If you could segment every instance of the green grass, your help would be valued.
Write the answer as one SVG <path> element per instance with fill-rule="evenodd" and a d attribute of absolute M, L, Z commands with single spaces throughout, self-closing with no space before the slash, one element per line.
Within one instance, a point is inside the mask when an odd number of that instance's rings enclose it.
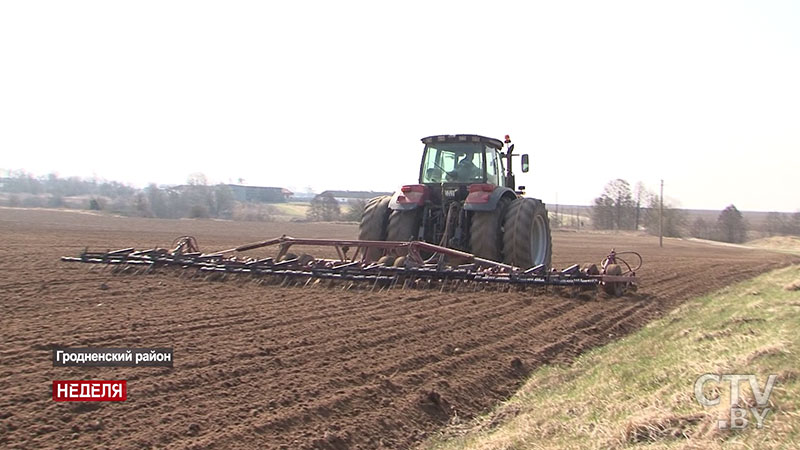
<path fill-rule="evenodd" d="M 278 215 L 304 219 L 306 216 L 306 212 L 311 204 L 308 203 L 276 203 L 272 205 L 276 208 Z"/>
<path fill-rule="evenodd" d="M 584 354 L 569 366 L 546 366 L 534 372 L 526 384 L 515 396 L 491 413 L 465 426 L 453 427 L 423 445 L 431 449 L 618 448 L 633 447 L 662 448 L 800 448 L 800 291 L 788 287 L 794 282 L 800 288 L 800 267 L 793 266 L 769 273 L 710 295 L 686 302 L 672 312 L 635 333 L 606 346 Z M 694 397 L 694 381 L 704 373 L 719 374 L 755 374 L 762 389 L 769 374 L 777 374 L 778 378 L 770 399 L 770 409 L 762 429 L 757 429 L 751 414 L 751 425 L 745 430 L 719 430 L 717 420 L 729 418 L 730 409 L 727 384 L 708 383 L 706 391 L 718 385 L 721 403 L 714 407 L 702 407 Z M 755 404 L 747 383 L 741 383 L 743 403 Z"/>
<path fill-rule="evenodd" d="M 744 245 L 752 247 L 760 248 L 787 253 L 800 254 L 800 237 L 796 236 L 775 236 L 771 237 L 763 238 L 747 242 Z"/>

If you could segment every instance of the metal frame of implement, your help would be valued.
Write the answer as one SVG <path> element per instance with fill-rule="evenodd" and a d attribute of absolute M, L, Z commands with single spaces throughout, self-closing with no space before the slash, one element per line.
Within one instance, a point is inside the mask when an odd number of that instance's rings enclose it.
<path fill-rule="evenodd" d="M 546 269 L 543 265 L 524 270 L 517 267 L 486 259 L 464 252 L 420 241 L 409 242 L 320 239 L 301 239 L 284 236 L 211 253 L 201 253 L 194 237 L 183 236 L 175 240 L 172 250 L 157 248 L 138 251 L 132 248 L 103 252 L 90 252 L 86 250 L 78 257 L 62 257 L 61 261 L 116 265 L 144 266 L 148 269 L 161 266 L 175 266 L 183 268 L 194 268 L 209 274 L 240 274 L 258 277 L 271 276 L 283 277 L 284 284 L 291 281 L 307 284 L 314 279 L 372 283 L 372 287 L 418 287 L 420 283 L 442 282 L 443 291 L 449 282 L 460 283 L 500 284 L 521 286 L 569 286 L 585 289 L 603 286 L 607 291 L 621 295 L 625 290 L 637 288 L 635 273 L 641 266 L 641 256 L 635 252 L 612 252 L 602 261 L 600 269 L 593 264 L 582 267 L 576 264 L 559 271 Z M 298 256 L 289 252 L 292 246 L 334 247 L 339 259 L 317 259 L 305 254 Z M 259 259 L 235 256 L 239 253 L 278 245 L 278 256 Z M 388 265 L 372 260 L 378 252 L 381 256 L 394 255 L 403 258 L 400 264 Z M 618 264 L 626 269 L 620 275 L 605 275 L 606 267 L 611 264 Z M 620 255 L 633 255 L 639 260 L 634 268 Z"/>

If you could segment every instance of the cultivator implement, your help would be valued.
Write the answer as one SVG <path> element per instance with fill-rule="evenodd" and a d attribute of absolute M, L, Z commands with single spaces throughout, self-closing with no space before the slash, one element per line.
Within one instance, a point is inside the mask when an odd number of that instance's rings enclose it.
<path fill-rule="evenodd" d="M 620 296 L 637 287 L 635 273 L 641 266 L 641 256 L 635 252 L 612 252 L 599 264 L 572 265 L 562 270 L 549 269 L 542 265 L 525 269 L 478 257 L 468 253 L 419 241 L 408 242 L 318 239 L 301 239 L 285 236 L 210 253 L 201 252 L 194 237 L 184 235 L 174 242 L 171 249 L 157 248 L 142 250 L 130 248 L 104 252 L 90 252 L 86 250 L 76 257 L 62 257 L 62 261 L 109 265 L 116 272 L 148 273 L 160 268 L 172 267 L 182 269 L 186 273 L 212 280 L 220 280 L 232 277 L 249 277 L 261 283 L 272 283 L 286 286 L 328 284 L 346 289 L 358 288 L 375 289 L 397 288 L 438 289 L 445 291 L 464 289 L 495 288 L 501 289 L 537 287 L 573 288 L 577 291 L 602 289 L 610 295 Z M 306 253 L 292 253 L 293 247 L 334 248 L 337 258 L 315 258 Z M 247 252 L 266 247 L 277 247 L 276 256 L 261 258 L 243 255 Z M 622 258 L 636 257 L 636 264 L 632 265 Z"/>

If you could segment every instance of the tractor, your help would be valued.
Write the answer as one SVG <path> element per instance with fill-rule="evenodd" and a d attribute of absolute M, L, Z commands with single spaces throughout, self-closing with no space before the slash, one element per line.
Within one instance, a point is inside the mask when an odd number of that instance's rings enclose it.
<path fill-rule="evenodd" d="M 478 257 L 500 262 L 525 269 L 538 266 L 550 269 L 552 246 L 548 215 L 545 205 L 541 200 L 523 197 L 525 187 L 516 186 L 512 160 L 514 147 L 507 135 L 504 141 L 472 134 L 425 136 L 418 184 L 405 185 L 393 195 L 372 198 L 365 206 L 359 228 L 359 240 L 376 241 L 421 241 L 470 253 Z M 529 156 L 523 153 L 520 159 L 522 173 L 529 171 Z M 374 251 L 366 257 L 378 259 L 381 253 Z M 384 258 L 383 263 L 394 263 Z"/>
<path fill-rule="evenodd" d="M 194 237 L 184 235 L 174 241 L 172 247 L 137 250 L 131 247 L 113 251 L 91 252 L 86 249 L 77 257 L 62 257 L 62 261 L 111 265 L 116 272 L 149 273 L 161 267 L 179 268 L 207 280 L 222 280 L 230 278 L 258 279 L 259 284 L 279 284 L 283 286 L 340 286 L 344 289 L 435 288 L 455 291 L 468 285 L 474 289 L 545 288 L 571 288 L 576 292 L 601 288 L 609 295 L 618 296 L 637 287 L 636 271 L 642 266 L 642 255 L 631 251 L 617 252 L 613 249 L 599 264 L 572 265 L 560 270 L 551 269 L 551 237 L 547 210 L 540 200 L 523 197 L 524 187 L 516 185 L 512 168 L 513 146 L 507 135 L 504 142 L 483 136 L 462 134 L 432 136 L 421 139 L 425 145 L 417 184 L 403 186 L 397 194 L 370 199 L 363 212 L 357 240 L 279 237 L 212 252 L 201 252 Z M 336 258 L 316 258 L 306 253 L 292 254 L 289 249 L 298 247 L 328 248 L 335 250 Z M 279 249 L 274 257 L 243 254 L 267 247 Z M 520 163 L 523 173 L 529 170 L 529 155 L 522 154 Z M 634 257 L 631 264 L 622 258 Z"/>

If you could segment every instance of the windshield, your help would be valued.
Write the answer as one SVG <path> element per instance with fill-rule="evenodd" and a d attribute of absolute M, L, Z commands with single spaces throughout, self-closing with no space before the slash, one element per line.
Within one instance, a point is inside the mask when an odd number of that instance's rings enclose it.
<path fill-rule="evenodd" d="M 421 174 L 421 183 L 432 183 L 455 182 L 472 183 L 478 181 L 484 181 L 485 177 L 484 162 L 484 144 L 461 142 L 457 143 L 440 143 L 426 145 Z"/>

